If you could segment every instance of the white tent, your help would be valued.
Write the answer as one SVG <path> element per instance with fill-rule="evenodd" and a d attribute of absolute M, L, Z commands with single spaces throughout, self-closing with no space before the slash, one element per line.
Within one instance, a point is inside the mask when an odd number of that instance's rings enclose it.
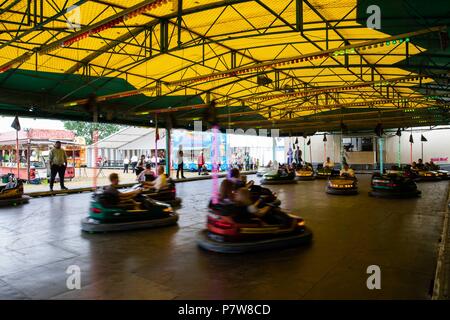
<path fill-rule="evenodd" d="M 126 156 L 130 158 L 134 155 L 138 156 L 143 155 L 150 155 L 155 148 L 155 128 L 127 127 L 87 147 L 87 162 L 91 167 L 95 162 L 94 150 L 97 146 L 98 150 L 98 156 L 99 156 L 112 162 L 121 162 Z M 165 150 L 165 134 L 166 130 L 163 128 L 159 130 L 158 150 Z"/>

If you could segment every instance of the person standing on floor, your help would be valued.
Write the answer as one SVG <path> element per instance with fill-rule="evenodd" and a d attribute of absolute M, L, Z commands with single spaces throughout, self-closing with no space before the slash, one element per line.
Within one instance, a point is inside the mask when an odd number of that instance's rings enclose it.
<path fill-rule="evenodd" d="M 128 157 L 126 155 L 123 161 L 123 173 L 128 173 L 128 170 L 130 161 Z"/>
<path fill-rule="evenodd" d="M 289 148 L 287 154 L 287 161 L 288 165 L 291 165 L 293 161 L 293 151 L 291 147 L 289 145 Z M 294 147 L 295 149 L 295 146 Z"/>
<path fill-rule="evenodd" d="M 56 176 L 58 173 L 61 190 L 68 190 L 64 185 L 64 178 L 67 165 L 67 156 L 65 151 L 61 147 L 61 141 L 56 141 L 54 148 L 50 151 L 49 155 L 50 171 L 51 171 L 50 178 L 50 191 L 53 191 L 53 187 Z"/>
<path fill-rule="evenodd" d="M 132 173 L 135 173 L 136 168 L 138 161 L 138 157 L 135 155 L 134 154 L 131 158 Z"/>
<path fill-rule="evenodd" d="M 184 172 L 184 153 L 182 149 L 182 145 L 180 145 L 179 148 L 177 155 L 177 162 L 178 164 L 176 177 L 179 179 L 179 174 L 181 170 L 181 178 L 184 179 L 185 179 Z"/>
<path fill-rule="evenodd" d="M 5 151 L 5 156 L 4 154 L 3 162 L 6 164 L 10 162 L 10 156 L 8 151 Z"/>
<path fill-rule="evenodd" d="M 247 171 L 249 170 L 250 162 L 250 160 L 249 153 L 245 153 L 244 159 L 245 169 Z"/>
<path fill-rule="evenodd" d="M 198 167 L 198 175 L 200 175 L 202 171 L 202 169 L 205 163 L 203 152 L 202 150 L 199 155 L 197 160 L 199 161 L 197 161 Z"/>
<path fill-rule="evenodd" d="M 295 151 L 295 161 L 297 165 L 302 164 L 300 163 L 304 160 L 302 160 L 302 151 L 301 151 L 299 146 L 297 146 L 297 149 Z"/>

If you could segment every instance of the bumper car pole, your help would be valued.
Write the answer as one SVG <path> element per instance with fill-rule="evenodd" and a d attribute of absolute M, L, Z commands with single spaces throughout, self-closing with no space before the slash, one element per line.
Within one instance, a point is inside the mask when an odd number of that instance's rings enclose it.
<path fill-rule="evenodd" d="M 272 155 L 273 163 L 275 163 L 276 159 L 276 138 L 274 135 L 272 138 Z"/>
<path fill-rule="evenodd" d="M 158 163 L 158 144 L 159 136 L 158 121 L 157 112 L 155 115 L 155 173 L 157 173 Z M 167 150 L 166 151 L 167 153 Z"/>
<path fill-rule="evenodd" d="M 171 165 L 170 167 L 171 161 L 171 147 L 170 143 L 171 139 L 171 130 L 170 128 L 166 128 L 166 134 L 165 138 L 166 142 L 165 163 L 166 165 L 166 174 L 170 179 L 171 171 Z"/>
<path fill-rule="evenodd" d="M 382 175 L 384 171 L 383 151 L 383 148 L 384 138 L 381 137 L 378 139 L 379 143 L 379 154 L 380 170 L 380 174 Z"/>
<path fill-rule="evenodd" d="M 412 129 L 411 127 L 411 132 L 409 140 L 410 144 L 410 163 L 412 166 L 413 160 L 413 145 L 414 141 L 413 140 Z"/>
<path fill-rule="evenodd" d="M 214 125 L 212 129 L 213 129 L 213 146 L 212 144 L 213 149 L 212 170 L 213 189 L 212 192 L 212 203 L 214 204 L 218 204 L 219 202 L 219 196 L 218 187 L 219 189 L 218 180 L 218 157 L 219 131 L 219 127 L 218 125 Z"/>
<path fill-rule="evenodd" d="M 306 139 L 307 138 L 303 137 L 304 138 L 303 149 L 303 153 L 304 161 L 306 164 Z"/>
<path fill-rule="evenodd" d="M 98 156 L 99 154 L 98 143 L 99 133 L 97 123 L 98 125 L 98 112 L 97 108 L 94 108 L 93 115 L 94 130 L 92 133 L 92 138 L 94 146 L 94 153 L 93 174 L 93 178 L 92 182 L 93 184 L 93 188 L 96 189 L 98 180 L 97 167 Z"/>
<path fill-rule="evenodd" d="M 18 117 L 16 116 L 15 120 L 13 121 L 16 122 L 16 120 L 18 125 L 15 129 L 16 133 L 16 159 L 15 159 L 17 163 L 17 178 L 19 181 L 20 177 L 20 160 L 19 141 L 19 134 L 20 126 Z M 13 124 L 14 126 L 14 123 Z"/>
<path fill-rule="evenodd" d="M 421 142 L 421 159 L 423 159 L 423 153 L 424 155 L 423 148 L 424 144 L 422 140 Z"/>
<path fill-rule="evenodd" d="M 308 143 L 309 147 L 310 157 L 310 163 L 312 167 L 312 152 L 311 139 L 309 139 Z"/>

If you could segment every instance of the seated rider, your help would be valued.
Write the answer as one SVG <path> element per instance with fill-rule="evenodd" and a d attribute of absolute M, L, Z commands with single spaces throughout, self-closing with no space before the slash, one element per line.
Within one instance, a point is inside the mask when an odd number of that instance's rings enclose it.
<path fill-rule="evenodd" d="M 113 206 L 122 207 L 128 209 L 140 209 L 140 203 L 135 201 L 134 199 L 137 195 L 141 193 L 141 190 L 135 190 L 127 192 L 121 192 L 118 190 L 119 184 L 119 177 L 117 173 L 112 173 L 108 176 L 111 183 L 110 185 L 104 188 L 103 194 L 108 195 L 109 205 Z"/>
<path fill-rule="evenodd" d="M 155 180 L 155 176 L 153 171 L 151 169 L 151 164 L 149 163 L 148 162 L 145 166 L 145 170 L 140 173 L 137 178 L 137 180 L 141 183 L 148 181 L 151 181 Z"/>
<path fill-rule="evenodd" d="M 158 166 L 157 171 L 158 176 L 157 177 L 154 181 L 146 181 L 143 183 L 144 187 L 149 187 L 153 188 L 157 191 L 159 191 L 168 187 L 167 178 L 164 172 L 164 167 L 162 166 Z"/>
<path fill-rule="evenodd" d="M 425 166 L 422 159 L 418 159 L 417 168 L 420 170 L 424 170 L 425 168 Z"/>
<path fill-rule="evenodd" d="M 232 204 L 234 200 L 234 185 L 230 180 L 226 179 L 224 179 L 221 184 L 220 186 L 219 193 L 219 202 L 223 204 Z"/>
<path fill-rule="evenodd" d="M 253 181 L 251 181 L 247 183 L 246 178 L 245 176 L 241 176 L 239 169 L 235 168 L 234 168 L 230 170 L 228 180 L 232 182 L 235 190 L 240 188 L 243 187 L 247 187 L 247 188 L 253 185 Z"/>
<path fill-rule="evenodd" d="M 355 177 L 355 174 L 353 169 L 351 169 L 347 163 L 344 163 L 343 169 L 340 170 L 340 176 L 344 176 Z"/>
<path fill-rule="evenodd" d="M 413 170 L 417 171 L 418 169 L 418 168 L 417 164 L 414 160 L 411 165 L 410 169 Z"/>
<path fill-rule="evenodd" d="M 309 163 L 305 163 L 304 169 L 306 170 L 310 170 L 311 172 L 312 168 L 312 165 Z"/>
<path fill-rule="evenodd" d="M 330 159 L 330 157 L 327 157 L 326 161 L 323 164 L 323 168 L 324 168 L 327 169 L 325 168 L 332 169 L 334 166 L 334 161 L 333 163 Z"/>
<path fill-rule="evenodd" d="M 271 208 L 270 206 L 266 206 L 259 208 L 261 201 L 260 199 L 253 203 L 251 199 L 250 191 L 246 188 L 241 188 L 236 191 L 234 198 L 234 202 L 236 206 L 239 210 L 237 210 L 240 217 L 250 218 L 253 216 L 259 217 L 263 217 L 269 212 Z"/>
<path fill-rule="evenodd" d="M 429 164 L 430 170 L 438 170 L 440 169 L 439 165 L 437 165 L 431 160 Z"/>
<path fill-rule="evenodd" d="M 289 175 L 293 170 L 290 166 L 284 165 L 281 168 L 281 172 L 280 172 L 281 174 L 286 173 L 284 174 Z"/>
<path fill-rule="evenodd" d="M 240 175 L 240 179 L 242 183 L 242 185 L 246 187 L 246 188 L 250 188 L 254 185 L 254 181 L 253 180 L 247 181 L 247 176 L 245 175 Z"/>
<path fill-rule="evenodd" d="M 8 178 L 8 183 L 5 185 L 4 190 L 8 190 L 13 189 L 17 187 L 17 182 L 15 181 L 13 176 L 11 174 Z"/>

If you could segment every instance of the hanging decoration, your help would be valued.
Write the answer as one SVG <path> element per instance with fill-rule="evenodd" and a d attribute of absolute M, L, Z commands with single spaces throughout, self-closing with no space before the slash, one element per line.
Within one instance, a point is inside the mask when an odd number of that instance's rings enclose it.
<path fill-rule="evenodd" d="M 43 48 L 38 52 L 41 54 L 46 54 L 60 47 L 68 47 L 74 43 L 87 38 L 95 34 L 102 32 L 115 26 L 123 23 L 128 20 L 152 10 L 154 10 L 163 5 L 169 3 L 169 0 L 156 0 L 146 5 L 139 6 L 135 9 L 126 9 L 130 11 L 121 16 L 97 26 L 89 30 L 83 32 L 79 32 L 67 38 L 61 42 L 56 42 L 47 46 Z"/>
<path fill-rule="evenodd" d="M 18 57 L 13 60 L 8 62 L 0 67 L 0 73 L 3 73 L 13 68 L 14 67 L 18 66 L 27 61 L 33 54 L 34 53 L 28 52 Z"/>
<path fill-rule="evenodd" d="M 424 157 L 424 142 L 425 142 L 429 141 L 424 137 L 423 133 L 421 136 L 421 157 L 423 161 Z"/>
<path fill-rule="evenodd" d="M 411 165 L 413 161 L 413 147 L 414 141 L 413 136 L 411 131 L 411 133 L 409 138 L 410 146 L 410 161 Z M 412 129 L 410 130 L 412 131 Z"/>
<path fill-rule="evenodd" d="M 401 128 L 398 128 L 397 133 L 396 131 L 396 136 L 398 136 L 398 146 L 397 159 L 397 163 L 400 170 L 401 166 L 401 138 L 402 132 Z"/>
<path fill-rule="evenodd" d="M 408 76 L 389 79 L 381 81 L 372 81 L 360 83 L 356 83 L 351 85 L 346 85 L 326 88 L 324 89 L 315 89 L 299 92 L 293 92 L 277 94 L 260 96 L 243 99 L 242 101 L 246 102 L 250 102 L 265 101 L 276 99 L 292 97 L 306 97 L 319 94 L 326 93 L 348 91 L 357 90 L 361 88 L 368 87 L 379 87 L 391 85 L 397 83 L 411 82 L 425 80 L 429 78 L 428 76 L 424 75 L 410 75 Z M 222 104 L 229 101 L 221 101 L 220 104 Z M 406 101 L 398 101 L 401 102 L 408 102 Z"/>
<path fill-rule="evenodd" d="M 411 37 L 429 33 L 432 32 L 440 32 L 445 26 L 438 26 L 430 28 L 403 34 L 382 39 L 378 39 L 345 46 L 338 49 L 333 49 L 311 53 L 295 57 L 285 58 L 272 61 L 263 62 L 252 66 L 246 66 L 202 76 L 195 77 L 169 82 L 166 84 L 169 86 L 184 86 L 189 84 L 222 79 L 232 77 L 243 75 L 248 73 L 263 72 L 268 69 L 277 68 L 285 66 L 289 66 L 294 64 L 305 63 L 315 60 L 327 59 L 331 56 L 335 57 L 338 55 L 355 54 L 361 51 L 382 47 L 388 43 L 397 44 L 409 42 Z"/>

